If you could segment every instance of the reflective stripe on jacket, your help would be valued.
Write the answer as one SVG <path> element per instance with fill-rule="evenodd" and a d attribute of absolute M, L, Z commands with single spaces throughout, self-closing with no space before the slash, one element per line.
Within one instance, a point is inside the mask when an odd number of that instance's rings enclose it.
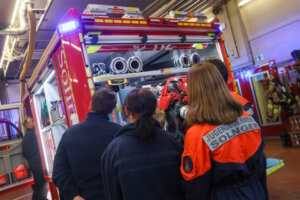
<path fill-rule="evenodd" d="M 185 139 L 184 150 L 182 157 L 181 172 L 185 181 L 185 190 L 188 195 L 188 199 L 242 199 L 243 195 L 248 195 L 249 199 L 267 199 L 266 180 L 266 174 L 265 170 L 266 166 L 260 129 L 256 121 L 245 111 L 237 121 L 230 124 L 217 126 L 208 124 L 200 125 L 194 125 L 188 129 Z"/>

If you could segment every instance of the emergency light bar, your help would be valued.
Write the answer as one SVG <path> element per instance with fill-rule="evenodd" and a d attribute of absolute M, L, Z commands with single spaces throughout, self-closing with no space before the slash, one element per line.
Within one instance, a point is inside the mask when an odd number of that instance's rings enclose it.
<path fill-rule="evenodd" d="M 141 17 L 142 15 L 142 13 L 139 8 L 135 7 L 131 7 L 115 6 L 110 5 L 92 4 L 88 4 L 86 9 L 84 10 L 84 14 L 92 14 L 96 16 L 107 16 L 112 14 L 113 15 L 123 15 L 127 14 L 128 16 L 137 17 Z"/>
<path fill-rule="evenodd" d="M 187 18 L 196 18 L 201 21 L 205 20 L 208 18 L 202 13 L 197 13 L 199 12 L 195 13 L 190 12 L 176 11 L 170 11 L 169 14 L 172 18 L 182 19 Z"/>
<path fill-rule="evenodd" d="M 62 34 L 73 31 L 79 28 L 79 24 L 77 20 L 73 20 L 68 22 L 67 22 L 60 24 L 59 24 L 58 28 L 60 33 Z"/>

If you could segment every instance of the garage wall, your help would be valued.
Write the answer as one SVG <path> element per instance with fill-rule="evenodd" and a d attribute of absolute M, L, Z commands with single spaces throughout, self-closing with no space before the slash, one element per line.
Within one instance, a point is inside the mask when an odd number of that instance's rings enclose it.
<path fill-rule="evenodd" d="M 8 103 L 12 104 L 13 103 L 19 103 L 20 101 L 20 83 L 17 81 L 10 82 L 9 80 L 8 84 L 7 89 L 6 87 L 7 91 Z"/>
<path fill-rule="evenodd" d="M 239 0 L 231 0 L 222 6 L 220 11 L 217 16 L 225 27 L 224 34 L 226 46 L 234 70 L 256 64 L 263 64 L 275 59 L 278 64 L 292 60 L 290 53 L 296 49 L 300 49 L 300 0 L 252 0 L 247 4 L 241 7 L 238 7 Z M 255 58 L 260 55 L 262 55 L 262 60 L 256 60 Z M 213 14 L 210 12 L 206 13 L 210 18 Z"/>
<path fill-rule="evenodd" d="M 239 9 L 247 32 L 248 37 L 254 56 L 263 54 L 264 60 L 257 62 L 256 60 L 256 64 L 261 64 L 267 62 L 272 59 L 275 59 L 277 63 L 280 63 L 292 59 L 290 52 L 296 49 L 300 49 L 300 0 L 252 0 L 252 1 Z"/>
<path fill-rule="evenodd" d="M 224 5 L 219 9 L 219 13 L 216 15 L 219 19 L 224 29 L 223 33 L 224 35 L 226 48 L 233 68 L 241 68 L 253 65 L 253 62 L 251 50 L 248 40 L 247 33 L 245 28 L 243 22 L 236 0 L 230 0 Z M 205 13 L 209 19 L 215 16 L 211 10 L 207 10 Z"/>

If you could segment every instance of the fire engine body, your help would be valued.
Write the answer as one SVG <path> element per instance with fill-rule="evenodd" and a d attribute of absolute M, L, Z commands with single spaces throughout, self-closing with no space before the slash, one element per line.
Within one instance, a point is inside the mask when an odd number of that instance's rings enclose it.
<path fill-rule="evenodd" d="M 89 5 L 83 14 L 79 14 L 77 9 L 72 9 L 64 16 L 29 81 L 27 85 L 29 89 L 22 99 L 29 114 L 31 109 L 36 126 L 36 131 L 44 169 L 46 177 L 51 178 L 54 156 L 62 135 L 68 127 L 83 121 L 90 110 L 91 97 L 98 88 L 110 88 L 117 92 L 117 107 L 111 115 L 111 121 L 122 124 L 127 123 L 121 108 L 125 97 L 133 88 L 140 87 L 153 88 L 158 85 L 164 85 L 169 77 L 176 76 L 170 79 L 167 84 L 176 81 L 180 91 L 186 91 L 186 78 L 181 76 L 185 74 L 191 65 L 211 57 L 223 59 L 231 72 L 230 63 L 225 49 L 223 36 L 219 29 L 219 24 L 198 21 L 194 22 L 182 21 L 177 19 L 151 18 L 145 19 L 140 16 L 139 8 L 133 8 L 93 5 Z M 162 91 L 159 107 L 166 111 L 172 99 L 187 101 L 187 97 L 176 91 L 171 91 L 165 87 Z M 229 82 L 229 88 L 234 88 L 232 73 L 230 73 Z M 56 189 L 50 183 L 53 197 L 57 197 Z M 177 11 L 175 14 L 180 15 Z"/>

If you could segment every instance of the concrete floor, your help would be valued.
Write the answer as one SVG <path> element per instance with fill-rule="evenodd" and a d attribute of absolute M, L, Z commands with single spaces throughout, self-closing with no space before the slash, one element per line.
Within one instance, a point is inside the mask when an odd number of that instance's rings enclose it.
<path fill-rule="evenodd" d="M 285 166 L 267 177 L 268 186 L 269 194 L 269 200 L 300 200 L 300 148 L 284 148 L 282 145 L 280 140 L 266 140 L 266 146 L 265 151 L 266 157 L 270 157 L 274 158 L 283 159 L 285 163 Z M 13 191 L 0 195 L 0 200 L 31 200 L 32 191 L 30 187 L 26 187 L 15 191 Z"/>
<path fill-rule="evenodd" d="M 0 199 L 3 200 L 31 200 L 32 198 L 32 190 L 31 186 L 28 186 L 23 188 L 16 190 L 18 191 L 12 191 L 2 194 L 0 194 Z"/>

